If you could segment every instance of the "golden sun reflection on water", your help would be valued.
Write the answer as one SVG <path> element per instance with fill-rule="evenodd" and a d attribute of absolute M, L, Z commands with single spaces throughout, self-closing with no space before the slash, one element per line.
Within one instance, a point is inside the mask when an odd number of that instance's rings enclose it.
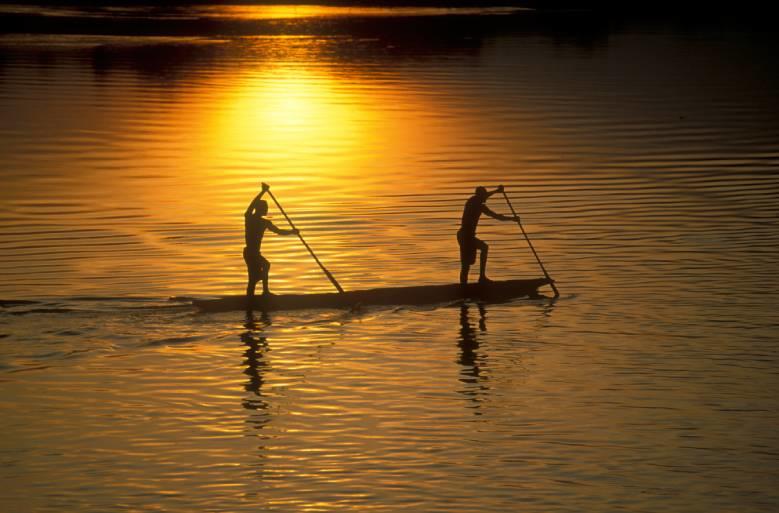
<path fill-rule="evenodd" d="M 246 161 L 248 169 L 258 169 L 258 175 L 275 174 L 286 182 L 301 182 L 315 174 L 318 180 L 324 180 L 340 171 L 349 171 L 364 158 L 360 150 L 368 145 L 369 134 L 364 124 L 368 114 L 350 94 L 338 90 L 339 85 L 335 78 L 321 71 L 315 71 L 290 64 L 278 64 L 271 68 L 247 74 L 228 94 L 214 119 L 208 121 L 211 133 L 210 149 L 213 161 L 222 161 L 225 155 L 233 155 Z"/>

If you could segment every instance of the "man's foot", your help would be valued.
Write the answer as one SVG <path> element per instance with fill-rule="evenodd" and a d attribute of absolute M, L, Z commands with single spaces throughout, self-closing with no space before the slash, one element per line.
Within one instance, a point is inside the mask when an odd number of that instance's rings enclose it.
<path fill-rule="evenodd" d="M 485 276 L 481 276 L 479 279 L 479 284 L 488 284 L 493 283 L 493 281 Z"/>

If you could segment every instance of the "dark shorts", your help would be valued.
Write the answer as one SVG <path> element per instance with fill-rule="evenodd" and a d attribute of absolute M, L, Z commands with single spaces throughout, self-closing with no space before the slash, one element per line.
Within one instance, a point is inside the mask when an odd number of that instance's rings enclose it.
<path fill-rule="evenodd" d="M 457 231 L 457 239 L 459 244 L 461 264 L 470 266 L 475 263 L 477 250 L 484 250 L 487 246 L 484 242 L 472 235 L 466 235 L 461 231 Z"/>
<path fill-rule="evenodd" d="M 262 270 L 268 265 L 268 261 L 259 253 L 250 251 L 248 248 L 244 248 L 243 253 L 244 260 L 246 264 L 249 277 L 249 280 L 254 281 L 259 281 L 262 277 Z"/>

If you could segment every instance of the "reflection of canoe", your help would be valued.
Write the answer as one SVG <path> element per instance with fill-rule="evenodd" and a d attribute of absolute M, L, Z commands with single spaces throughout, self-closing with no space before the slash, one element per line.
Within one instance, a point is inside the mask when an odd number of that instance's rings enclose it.
<path fill-rule="evenodd" d="M 538 279 L 497 281 L 486 284 L 470 284 L 465 287 L 457 284 L 384 288 L 333 293 L 295 294 L 273 295 L 269 297 L 256 296 L 251 309 L 262 311 L 350 307 L 357 305 L 419 305 L 441 303 L 466 298 L 497 302 L 525 296 L 535 296 L 539 287 L 551 283 L 547 278 Z M 202 310 L 214 312 L 249 309 L 245 295 L 237 295 L 208 300 L 193 300 L 193 304 Z"/>

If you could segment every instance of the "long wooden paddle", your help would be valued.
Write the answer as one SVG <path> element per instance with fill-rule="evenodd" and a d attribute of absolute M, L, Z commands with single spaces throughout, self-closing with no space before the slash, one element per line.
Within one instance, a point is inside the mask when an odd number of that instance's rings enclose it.
<path fill-rule="evenodd" d="M 546 278 L 550 281 L 550 285 L 554 292 L 556 298 L 560 295 L 552 279 L 545 268 L 526 232 L 519 219 L 504 189 L 502 192 L 507 203 L 530 248 L 542 270 Z"/>
<path fill-rule="evenodd" d="M 299 232 L 298 230 L 297 234 L 300 240 L 319 266 L 330 281 L 335 287 L 339 293 L 343 293 L 344 291 L 333 275 L 328 271 L 318 258 Z M 295 225 L 286 213 L 273 194 L 268 187 L 267 191 L 279 210 L 284 216 L 292 228 L 296 229 Z"/>

